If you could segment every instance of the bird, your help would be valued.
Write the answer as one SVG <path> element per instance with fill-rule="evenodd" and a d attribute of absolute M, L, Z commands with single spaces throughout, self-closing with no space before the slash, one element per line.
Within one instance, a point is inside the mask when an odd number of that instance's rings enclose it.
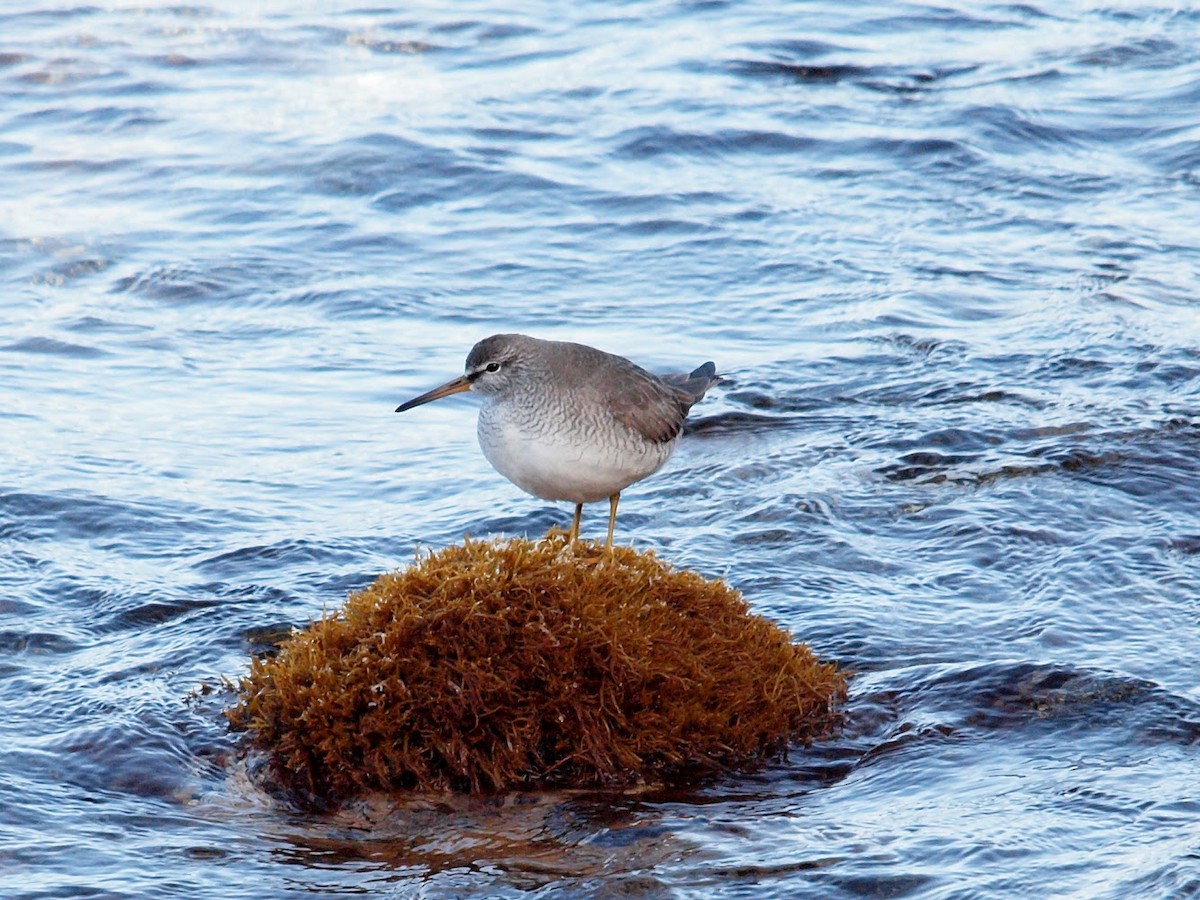
<path fill-rule="evenodd" d="M 395 412 L 404 412 L 430 402 L 470 390 L 482 396 L 476 431 L 483 454 L 495 470 L 526 492 L 544 500 L 573 502 L 576 506 L 567 542 L 578 541 L 583 504 L 609 499 L 609 514 L 606 550 L 612 549 L 617 507 L 622 490 L 659 470 L 672 455 L 684 422 L 691 409 L 720 378 L 711 360 L 687 374 L 656 376 L 626 358 L 578 343 L 540 339 L 521 334 L 495 334 L 477 342 L 466 357 L 464 374 L 399 405 Z"/>

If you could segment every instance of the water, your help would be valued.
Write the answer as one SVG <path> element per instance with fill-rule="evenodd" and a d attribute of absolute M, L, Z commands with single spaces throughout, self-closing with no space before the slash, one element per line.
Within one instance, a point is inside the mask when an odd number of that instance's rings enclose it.
<path fill-rule="evenodd" d="M 360 6 L 324 3 L 56 6 L 34 1 L 0 8 L 0 886 L 3 897 L 579 896 L 682 897 L 1171 897 L 1200 895 L 1200 667 L 1200 125 L 1200 14 L 1184 5 L 844 3 L 676 3 Z M 618 537 L 738 586 L 758 609 L 855 674 L 844 733 L 754 774 L 646 794 L 437 799 L 319 816 L 284 807 L 254 787 L 223 724 L 221 677 L 237 677 L 269 631 L 306 622 L 419 549 L 482 534 L 540 534 L 571 512 L 523 495 L 490 470 L 474 443 L 474 404 L 464 397 L 395 417 L 395 404 L 458 373 L 473 341 L 500 329 L 582 340 L 667 371 L 715 359 L 730 380 L 702 403 L 673 463 L 624 497 Z M 602 535 L 605 510 L 591 507 L 584 531 Z"/>

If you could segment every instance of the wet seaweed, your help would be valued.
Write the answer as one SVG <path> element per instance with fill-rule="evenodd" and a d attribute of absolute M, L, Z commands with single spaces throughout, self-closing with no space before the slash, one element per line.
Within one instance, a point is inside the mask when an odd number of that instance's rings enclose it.
<path fill-rule="evenodd" d="M 478 792 L 562 786 L 591 787 L 661 782 L 750 766 L 824 734 L 836 723 L 835 704 L 845 695 L 844 677 L 775 624 L 753 613 L 741 595 L 723 582 L 671 568 L 651 553 L 618 547 L 610 552 L 554 534 L 543 540 L 467 541 L 422 557 L 407 569 L 383 575 L 331 614 L 285 640 L 271 658 L 255 658 L 239 686 L 239 701 L 225 714 L 251 747 L 267 752 L 272 779 L 288 790 L 335 801 L 371 790 L 452 790 Z"/>

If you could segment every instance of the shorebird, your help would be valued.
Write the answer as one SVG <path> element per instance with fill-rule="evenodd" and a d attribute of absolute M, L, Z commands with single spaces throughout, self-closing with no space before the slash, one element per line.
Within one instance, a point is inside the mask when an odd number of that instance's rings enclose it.
<path fill-rule="evenodd" d="M 396 413 L 460 392 L 475 391 L 484 397 L 477 424 L 478 443 L 491 466 L 527 493 L 546 500 L 564 500 L 576 503 L 568 541 L 578 540 L 583 504 L 608 499 L 610 505 L 606 548 L 611 548 L 620 493 L 624 488 L 658 471 L 670 457 L 689 411 L 719 379 L 713 362 L 704 363 L 689 374 L 656 376 L 625 358 L 577 343 L 543 340 L 519 334 L 497 334 L 479 341 L 468 354 L 463 375 L 398 406 Z"/>

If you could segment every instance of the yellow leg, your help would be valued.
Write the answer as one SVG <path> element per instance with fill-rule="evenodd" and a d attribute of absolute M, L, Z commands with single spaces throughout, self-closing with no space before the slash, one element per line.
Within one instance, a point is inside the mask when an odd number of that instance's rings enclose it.
<path fill-rule="evenodd" d="M 573 543 L 578 540 L 581 520 L 581 516 L 583 505 L 582 503 L 577 503 L 575 509 L 573 520 L 568 536 L 568 543 Z"/>
<path fill-rule="evenodd" d="M 613 542 L 613 538 L 617 508 L 620 495 L 620 491 L 610 496 L 610 513 L 607 536 L 606 549 L 611 550 Z"/>

